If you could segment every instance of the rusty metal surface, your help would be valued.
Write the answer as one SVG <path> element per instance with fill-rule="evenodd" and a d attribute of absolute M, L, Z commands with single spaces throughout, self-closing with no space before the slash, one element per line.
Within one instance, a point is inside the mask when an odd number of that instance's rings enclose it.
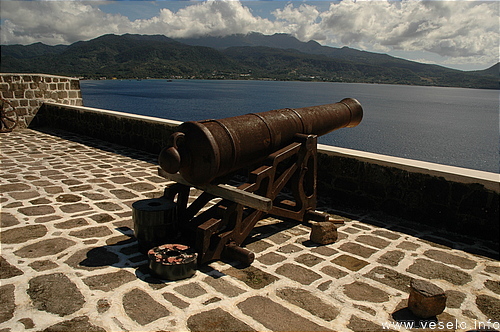
<path fill-rule="evenodd" d="M 169 146 L 160 153 L 159 160 L 161 168 L 170 173 L 178 172 L 189 182 L 195 184 L 205 184 L 238 169 L 259 163 L 272 153 L 290 143 L 296 134 L 316 135 L 321 136 L 334 130 L 346 127 L 353 127 L 359 124 L 363 115 L 362 107 L 356 99 L 347 98 L 338 103 L 294 109 L 283 109 L 245 115 L 217 120 L 208 120 L 196 122 L 186 122 L 180 125 L 177 132 L 171 136 Z"/>

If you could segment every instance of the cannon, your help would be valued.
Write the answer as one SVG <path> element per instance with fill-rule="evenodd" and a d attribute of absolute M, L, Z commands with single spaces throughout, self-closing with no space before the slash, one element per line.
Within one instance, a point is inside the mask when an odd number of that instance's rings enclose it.
<path fill-rule="evenodd" d="M 159 158 L 159 163 L 162 169 L 169 173 L 180 173 L 187 181 L 193 184 L 204 184 L 240 168 L 260 162 L 273 152 L 290 143 L 296 134 L 314 135 L 321 136 L 339 128 L 357 126 L 362 119 L 362 107 L 355 99 L 347 98 L 338 103 L 320 106 L 291 109 L 282 109 L 259 113 L 254 113 L 218 120 L 208 120 L 196 122 L 186 122 L 180 125 L 177 132 L 170 137 L 169 147 L 161 151 Z"/>
<path fill-rule="evenodd" d="M 306 223 L 310 221 L 329 221 L 329 215 L 316 211 L 317 198 L 316 189 L 317 165 L 317 137 L 341 128 L 357 126 L 362 121 L 363 111 L 359 102 L 351 97 L 337 103 L 303 108 L 274 110 L 261 113 L 254 113 L 217 120 L 194 121 L 182 123 L 170 137 L 167 147 L 162 150 L 159 156 L 159 175 L 174 181 L 165 190 L 164 199 L 177 201 L 175 233 L 169 240 L 191 246 L 198 253 L 198 265 L 223 258 L 235 259 L 250 265 L 254 259 L 254 254 L 241 246 L 258 221 L 266 215 L 273 215 Z M 195 199 L 190 199 L 190 188 L 197 188 L 203 192 Z M 223 198 L 215 203 L 209 203 L 216 198 Z"/>

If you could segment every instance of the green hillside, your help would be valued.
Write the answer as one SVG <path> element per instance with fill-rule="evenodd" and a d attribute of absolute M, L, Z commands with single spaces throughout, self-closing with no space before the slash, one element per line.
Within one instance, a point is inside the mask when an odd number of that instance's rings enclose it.
<path fill-rule="evenodd" d="M 159 35 L 133 35 L 127 34 L 122 36 L 112 35 L 105 35 L 89 41 L 80 41 L 68 46 L 62 45 L 50 46 L 39 43 L 25 46 L 19 45 L 1 45 L 1 72 L 40 73 L 91 78 L 147 78 L 255 79 L 288 80 L 304 80 L 346 82 L 426 85 L 499 89 L 498 66 L 484 71 L 466 72 L 434 65 L 429 65 L 397 58 L 388 55 L 361 51 L 349 48 L 335 48 L 323 46 L 313 41 L 303 43 L 288 35 L 281 34 L 266 36 L 260 34 L 236 35 L 221 38 L 211 37 L 183 40 L 175 40 Z"/>

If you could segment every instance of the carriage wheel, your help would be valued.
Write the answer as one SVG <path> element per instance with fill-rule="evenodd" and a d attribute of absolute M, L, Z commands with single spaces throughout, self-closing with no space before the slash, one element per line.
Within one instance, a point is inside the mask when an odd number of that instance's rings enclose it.
<path fill-rule="evenodd" d="M 2 98 L 0 98 L 1 109 L 0 118 L 1 125 L 0 130 L 0 132 L 4 133 L 6 132 L 10 132 L 16 127 L 18 119 L 18 116 L 15 110 L 15 109 L 10 102 Z"/>

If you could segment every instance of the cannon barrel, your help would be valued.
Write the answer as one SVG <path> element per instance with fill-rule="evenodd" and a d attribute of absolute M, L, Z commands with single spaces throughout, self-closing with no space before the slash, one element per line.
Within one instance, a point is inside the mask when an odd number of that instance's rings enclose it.
<path fill-rule="evenodd" d="M 295 134 L 309 134 L 321 136 L 334 130 L 346 127 L 355 127 L 361 122 L 363 115 L 362 107 L 356 99 L 347 98 L 337 103 L 325 105 L 292 109 L 282 109 L 259 113 L 254 113 L 217 120 L 192 121 L 182 123 L 170 138 L 167 147 L 160 152 L 159 159 L 160 167 L 168 173 L 174 174 L 178 172 L 189 182 L 196 185 L 202 185 L 238 169 L 252 165 L 263 160 L 270 154 L 291 143 Z"/>

